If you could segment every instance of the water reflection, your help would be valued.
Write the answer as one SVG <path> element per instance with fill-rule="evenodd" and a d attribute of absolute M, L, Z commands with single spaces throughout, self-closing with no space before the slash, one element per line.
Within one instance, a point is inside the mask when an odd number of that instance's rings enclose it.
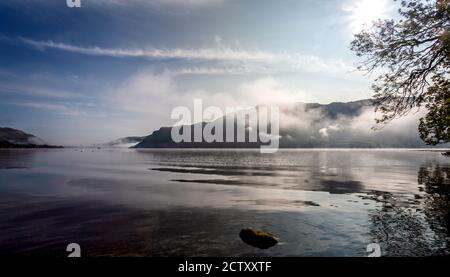
<path fill-rule="evenodd" d="M 442 255 L 449 255 L 450 213 L 450 167 L 441 165 L 434 163 L 429 163 L 421 166 L 418 172 L 418 189 L 419 193 L 412 195 L 397 194 L 390 192 L 374 192 L 370 193 L 373 199 L 382 204 L 380 208 L 370 213 L 371 226 L 370 231 L 374 241 L 380 243 L 383 255 L 388 256 L 419 256 Z"/>
<path fill-rule="evenodd" d="M 444 167 L 437 165 L 430 165 L 421 167 L 418 174 L 418 181 L 419 185 L 423 185 L 423 189 L 427 193 L 424 202 L 424 210 L 427 217 L 434 219 L 430 222 L 436 230 L 443 230 L 448 236 L 450 233 L 450 167 Z"/>
<path fill-rule="evenodd" d="M 0 148 L 0 170 L 13 169 L 24 169 L 29 167 L 33 160 L 35 155 L 35 152 L 26 150 L 1 150 Z"/>
<path fill-rule="evenodd" d="M 365 256 L 367 243 L 379 242 L 384 256 L 424 256 L 449 254 L 450 172 L 450 159 L 434 152 L 382 150 L 378 151 L 288 150 L 271 155 L 261 155 L 258 151 L 184 150 L 107 150 L 83 152 L 67 149 L 55 150 L 0 151 L 0 255 L 17 254 L 32 254 L 65 255 L 65 243 L 74 241 L 81 242 L 90 255 L 116 255 L 249 256 Z M 279 236 L 281 243 L 261 253 L 242 243 L 238 236 L 239 231 L 246 227 L 262 228 Z"/>
<path fill-rule="evenodd" d="M 449 254 L 450 252 L 448 248 L 450 241 L 450 167 L 445 167 L 438 165 L 429 165 L 423 167 L 419 170 L 418 181 L 419 184 L 424 186 L 424 191 L 426 192 L 426 196 L 424 200 L 424 212 L 434 233 L 439 237 L 438 241 L 442 241 L 443 247 L 448 246 L 444 252 L 445 254 Z"/>

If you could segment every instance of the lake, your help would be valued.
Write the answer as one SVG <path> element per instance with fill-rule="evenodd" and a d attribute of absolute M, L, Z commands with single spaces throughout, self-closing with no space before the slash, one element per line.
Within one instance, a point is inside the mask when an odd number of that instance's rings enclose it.
<path fill-rule="evenodd" d="M 412 150 L 281 150 L 275 154 L 260 154 L 258 150 L 192 150 L 81 149 L 0 150 L 0 256 L 67 256 L 66 247 L 69 243 L 78 243 L 84 256 L 368 256 L 367 244 L 379 243 L 382 256 L 418 256 L 447 255 L 450 251 L 450 159 L 437 152 Z M 278 244 L 266 250 L 260 250 L 243 243 L 239 237 L 240 230 L 247 227 L 261 228 L 275 235 L 279 240 Z"/>

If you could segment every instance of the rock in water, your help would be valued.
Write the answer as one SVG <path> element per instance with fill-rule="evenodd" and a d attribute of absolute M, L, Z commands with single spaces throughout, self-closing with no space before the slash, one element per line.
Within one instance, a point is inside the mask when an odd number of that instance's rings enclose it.
<path fill-rule="evenodd" d="M 271 247 L 277 244 L 277 239 L 271 234 L 260 229 L 249 228 L 245 228 L 240 231 L 239 235 L 243 242 L 244 242 L 254 247 L 261 249 L 266 249 Z"/>

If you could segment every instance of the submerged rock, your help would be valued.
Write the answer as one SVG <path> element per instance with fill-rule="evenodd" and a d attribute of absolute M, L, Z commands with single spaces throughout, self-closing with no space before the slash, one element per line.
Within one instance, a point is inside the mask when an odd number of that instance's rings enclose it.
<path fill-rule="evenodd" d="M 266 249 L 271 247 L 277 244 L 278 242 L 276 238 L 271 234 L 267 232 L 260 229 L 250 228 L 245 228 L 240 231 L 239 235 L 242 241 L 254 247 L 261 249 Z"/>

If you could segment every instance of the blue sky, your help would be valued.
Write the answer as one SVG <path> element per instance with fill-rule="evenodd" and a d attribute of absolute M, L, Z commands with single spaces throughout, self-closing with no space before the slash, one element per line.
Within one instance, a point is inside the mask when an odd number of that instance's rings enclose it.
<path fill-rule="evenodd" d="M 351 101 L 370 97 L 370 78 L 353 70 L 357 60 L 348 48 L 354 33 L 374 19 L 392 16 L 394 9 L 390 0 L 158 0 L 81 0 L 82 8 L 67 8 L 65 0 L 7 0 L 0 3 L 0 126 L 8 126 L 26 130 L 39 136 L 52 143 L 73 144 L 105 142 L 123 136 L 148 134 L 160 126 L 171 124 L 170 113 L 175 106 L 192 106 L 193 98 L 202 98 L 206 104 L 220 107 L 241 105 L 246 106 L 263 103 Z"/>

